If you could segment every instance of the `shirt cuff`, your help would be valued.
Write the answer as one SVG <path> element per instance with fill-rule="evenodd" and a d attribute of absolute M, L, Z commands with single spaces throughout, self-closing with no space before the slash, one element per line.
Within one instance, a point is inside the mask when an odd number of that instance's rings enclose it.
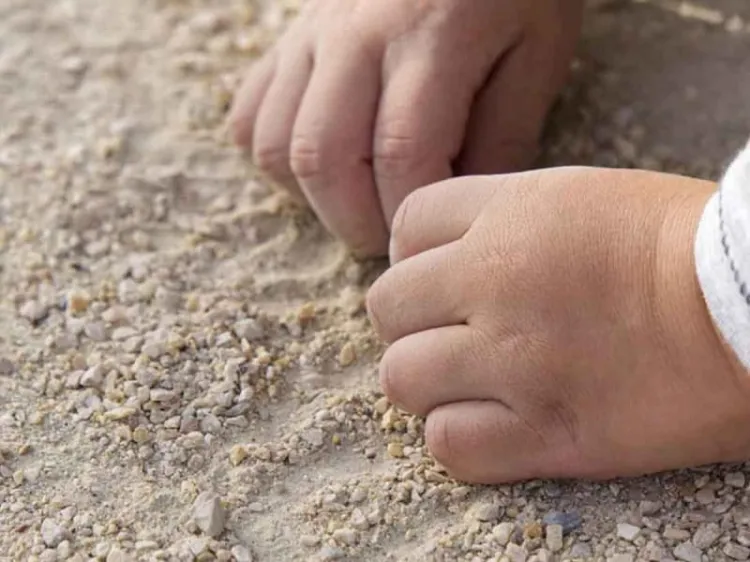
<path fill-rule="evenodd" d="M 730 166 L 720 184 L 720 188 L 710 199 L 699 222 L 695 246 L 696 265 L 699 282 L 714 324 L 746 369 L 750 370 L 750 145 L 747 146 Z"/>

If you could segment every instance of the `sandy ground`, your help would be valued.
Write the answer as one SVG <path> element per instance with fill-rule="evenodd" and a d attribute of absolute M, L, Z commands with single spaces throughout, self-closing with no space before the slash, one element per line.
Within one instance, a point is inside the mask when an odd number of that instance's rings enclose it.
<path fill-rule="evenodd" d="M 397 413 L 377 394 L 375 370 L 379 348 L 367 326 L 361 298 L 380 265 L 355 265 L 308 214 L 291 211 L 224 140 L 222 117 L 239 73 L 283 26 L 286 10 L 237 0 L 0 0 L 0 401 L 0 561 L 293 560 L 509 560 L 705 561 L 750 559 L 750 499 L 744 466 L 720 467 L 603 484 L 535 482 L 509 487 L 468 487 L 448 480 L 423 449 L 420 421 Z M 648 167 L 714 178 L 750 132 L 750 3 L 744 0 L 706 0 L 702 10 L 672 2 L 592 1 L 574 78 L 552 122 L 545 163 Z"/>

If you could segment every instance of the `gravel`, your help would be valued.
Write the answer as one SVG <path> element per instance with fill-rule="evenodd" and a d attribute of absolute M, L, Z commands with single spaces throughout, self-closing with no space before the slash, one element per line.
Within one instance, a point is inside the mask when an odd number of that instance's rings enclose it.
<path fill-rule="evenodd" d="M 750 546 L 750 498 L 747 491 L 748 466 L 709 467 L 628 481 L 568 483 L 537 481 L 493 488 L 454 482 L 426 451 L 423 420 L 403 413 L 377 391 L 377 362 L 382 350 L 365 317 L 364 294 L 383 266 L 354 262 L 309 213 L 296 209 L 267 185 L 225 141 L 225 109 L 247 63 L 265 49 L 299 7 L 291 0 L 268 3 L 245 0 L 178 2 L 56 2 L 0 0 L 0 115 L 0 284 L 4 289 L 0 311 L 0 558 L 41 562 L 249 561 L 300 560 L 584 561 L 746 560 Z M 742 57 L 748 50 L 747 6 L 741 2 L 718 0 L 711 7 L 740 15 L 721 26 L 680 18 L 654 3 L 624 3 L 621 10 L 591 7 L 581 60 L 551 128 L 544 162 L 655 168 L 713 178 L 745 134 L 735 123 L 749 120 Z M 688 117 L 709 114 L 717 125 Z M 649 56 L 658 43 L 658 61 Z"/>

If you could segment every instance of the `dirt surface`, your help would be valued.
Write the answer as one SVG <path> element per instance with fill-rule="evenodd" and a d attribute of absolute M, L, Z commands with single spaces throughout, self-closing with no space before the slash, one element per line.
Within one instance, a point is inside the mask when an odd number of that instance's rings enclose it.
<path fill-rule="evenodd" d="M 380 349 L 367 325 L 362 298 L 379 265 L 355 265 L 310 215 L 289 209 L 226 141 L 221 120 L 241 71 L 279 32 L 295 6 L 189 0 L 0 0 L 0 411 L 0 561 L 301 560 L 532 560 L 683 561 L 750 560 L 750 507 L 745 466 L 715 467 L 605 484 L 536 482 L 506 487 L 470 487 L 448 480 L 423 449 L 420 421 L 393 410 L 377 392 L 375 370 Z M 575 76 L 553 119 L 544 163 L 647 167 L 714 178 L 750 133 L 750 5 L 744 0 L 714 0 L 704 3 L 591 1 Z"/>

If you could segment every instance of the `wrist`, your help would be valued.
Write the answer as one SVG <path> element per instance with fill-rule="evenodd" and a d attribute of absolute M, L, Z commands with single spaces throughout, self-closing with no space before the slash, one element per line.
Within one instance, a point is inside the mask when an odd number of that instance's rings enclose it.
<path fill-rule="evenodd" d="M 708 302 L 698 275 L 697 259 L 695 249 L 700 223 L 716 189 L 715 183 L 702 182 L 695 190 L 676 197 L 665 217 L 659 240 L 659 249 L 657 253 L 657 298 L 660 320 L 665 327 L 665 333 L 676 334 L 675 345 L 681 348 L 676 356 L 682 357 L 691 362 L 697 360 L 711 370 L 731 373 L 744 386 L 750 387 L 747 371 L 728 340 Z"/>

